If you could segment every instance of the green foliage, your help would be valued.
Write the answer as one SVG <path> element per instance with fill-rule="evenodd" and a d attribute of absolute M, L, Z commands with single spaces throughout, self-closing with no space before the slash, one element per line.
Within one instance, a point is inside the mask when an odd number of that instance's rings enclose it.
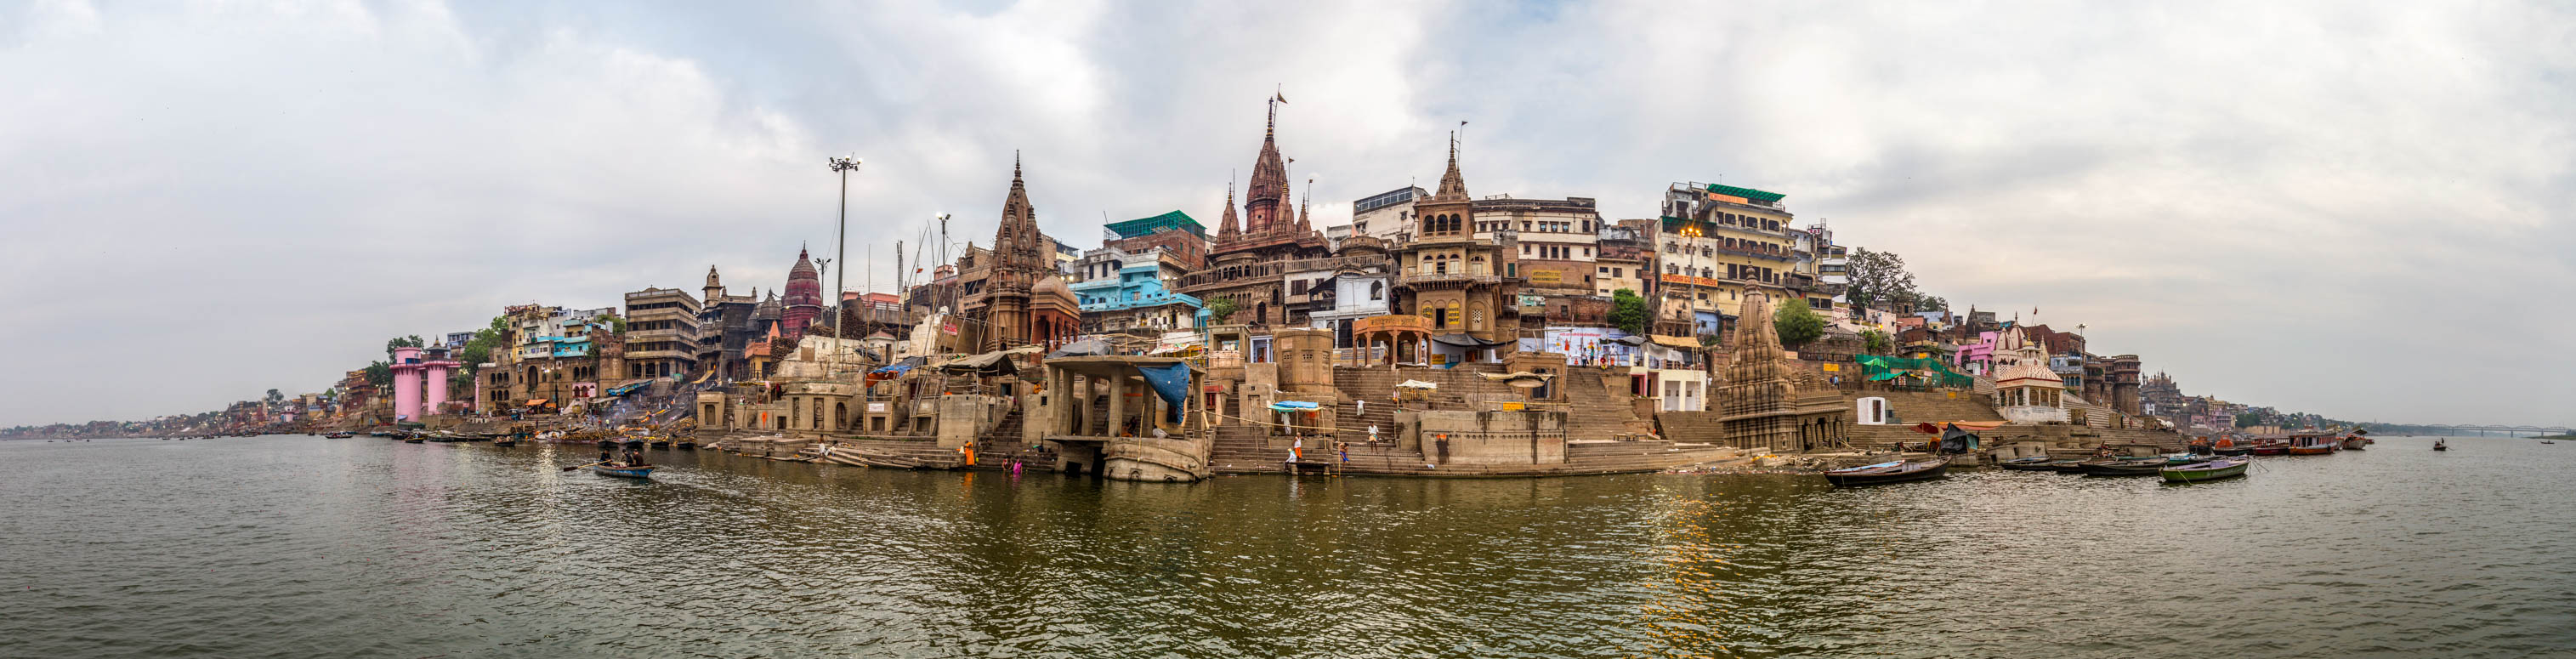
<path fill-rule="evenodd" d="M 1801 345 L 1819 338 L 1823 333 L 1827 320 L 1813 311 L 1804 299 L 1791 299 L 1774 310 L 1774 324 L 1783 346 Z"/>
<path fill-rule="evenodd" d="M 392 377 L 390 373 L 390 365 L 388 361 L 379 360 L 373 362 L 363 370 L 365 379 L 381 392 L 389 388 L 392 383 Z"/>
<path fill-rule="evenodd" d="M 1907 271 L 1903 258 L 1897 253 L 1856 248 L 1847 262 L 1848 287 L 1844 294 L 1856 306 L 1866 306 L 1887 309 L 1906 308 L 1916 311 L 1945 310 L 1948 306 L 1945 299 L 1924 294 L 1916 288 L 1913 274 Z"/>
<path fill-rule="evenodd" d="M 1891 337 L 1884 332 L 1876 329 L 1863 330 L 1861 336 L 1864 343 L 1865 352 L 1872 354 L 1884 354 L 1893 347 Z"/>
<path fill-rule="evenodd" d="M 468 340 L 461 349 L 461 354 L 453 356 L 463 364 L 461 372 L 470 374 L 478 370 L 480 364 L 492 358 L 492 351 L 496 348 L 506 348 L 513 345 L 512 332 L 505 316 L 494 316 L 487 327 L 476 330 L 473 337 Z"/>
<path fill-rule="evenodd" d="M 1212 323 L 1219 323 L 1226 322 L 1237 310 L 1237 305 L 1232 298 L 1217 298 L 1208 301 L 1206 307 Z"/>
<path fill-rule="evenodd" d="M 1651 317 L 1646 301 L 1632 289 L 1622 288 L 1614 292 L 1613 307 L 1606 320 L 1613 326 L 1635 336 L 1645 334 Z"/>
<path fill-rule="evenodd" d="M 2262 424 L 2260 415 L 2250 412 L 2234 415 L 2234 423 L 2236 428 L 2244 428 Z"/>
<path fill-rule="evenodd" d="M 266 391 L 262 399 L 272 405 L 282 401 L 284 397 L 278 389 L 271 388 Z"/>
<path fill-rule="evenodd" d="M 621 334 L 626 331 L 626 320 L 621 317 L 614 315 L 602 315 L 593 319 L 593 324 L 600 324 L 609 326 L 612 333 Z"/>

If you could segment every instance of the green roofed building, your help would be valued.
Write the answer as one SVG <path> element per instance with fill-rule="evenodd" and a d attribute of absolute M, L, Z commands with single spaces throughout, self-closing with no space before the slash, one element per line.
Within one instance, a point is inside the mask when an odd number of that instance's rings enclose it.
<path fill-rule="evenodd" d="M 1105 226 L 1102 247 L 1128 254 L 1140 254 L 1153 249 L 1163 250 L 1178 259 L 1188 271 L 1204 267 L 1210 246 L 1207 233 L 1203 226 L 1185 213 L 1178 210 L 1154 216 L 1112 223 Z"/>
<path fill-rule="evenodd" d="M 1206 238 L 1207 234 L 1203 226 L 1184 212 L 1176 210 L 1159 215 L 1107 224 L 1105 229 L 1114 235 L 1111 239 L 1136 238 L 1167 230 L 1177 229 L 1186 231 L 1202 239 Z"/>
<path fill-rule="evenodd" d="M 1706 189 L 1710 192 L 1723 195 L 1739 197 L 1768 204 L 1775 204 L 1785 198 L 1785 194 L 1766 191 L 1757 189 L 1717 184 L 1709 184 Z"/>

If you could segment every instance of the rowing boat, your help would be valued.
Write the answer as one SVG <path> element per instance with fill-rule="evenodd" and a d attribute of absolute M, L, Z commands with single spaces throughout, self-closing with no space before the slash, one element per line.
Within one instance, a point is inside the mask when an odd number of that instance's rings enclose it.
<path fill-rule="evenodd" d="M 1943 478 L 1949 462 L 1948 458 L 1935 458 L 1924 460 L 1890 462 L 1828 471 L 1824 475 L 1830 484 L 1837 487 L 1851 487 Z"/>
<path fill-rule="evenodd" d="M 2190 483 L 2225 479 L 2245 476 L 2252 460 L 2245 458 L 2228 458 L 2189 465 L 2165 467 L 2160 473 L 2167 482 Z"/>
<path fill-rule="evenodd" d="M 595 472 L 603 475 L 639 479 L 649 479 L 655 466 L 650 464 L 638 465 L 611 464 L 592 465 L 590 468 Z"/>

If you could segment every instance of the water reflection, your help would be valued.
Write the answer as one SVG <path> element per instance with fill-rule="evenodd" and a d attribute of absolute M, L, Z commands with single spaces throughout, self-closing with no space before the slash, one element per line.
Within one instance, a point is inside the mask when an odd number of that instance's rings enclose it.
<path fill-rule="evenodd" d="M 0 464 L 0 493 L 12 501 L 83 501 L 81 506 L 29 506 L 0 519 L 0 573 L 30 604 L 0 622 L 1 654 L 730 656 L 828 654 L 882 656 L 2014 656 L 2190 654 L 2515 656 L 2576 645 L 2576 575 L 2561 558 L 2576 547 L 2568 527 L 2519 521 L 2576 518 L 2549 462 L 2568 458 L 2461 441 L 2450 455 L 2403 451 L 2398 439 L 2364 454 L 2270 461 L 2251 479 L 2172 489 L 2148 479 L 2091 479 L 2042 473 L 1970 472 L 1945 480 L 1846 492 L 1796 477 L 1635 476 L 1518 480 L 1229 477 L 1196 484 L 1101 482 L 1044 474 L 906 472 L 774 462 L 708 453 L 662 452 L 654 483 L 562 470 L 591 460 L 585 446 L 408 445 L 379 440 L 257 439 L 12 451 Z M 2278 610 L 2378 612 L 2327 624 Z M 2236 586 L 2213 592 L 2170 587 L 2216 575 Z"/>

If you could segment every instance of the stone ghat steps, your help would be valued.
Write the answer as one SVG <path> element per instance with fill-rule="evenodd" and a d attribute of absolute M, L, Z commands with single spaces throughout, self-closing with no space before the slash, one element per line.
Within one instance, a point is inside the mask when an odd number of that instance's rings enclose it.
<path fill-rule="evenodd" d="M 996 470 L 1006 469 L 1014 459 L 1030 467 L 1053 468 L 1057 458 L 1055 451 L 1041 443 L 1033 447 L 1022 439 L 1024 412 L 1014 407 L 990 433 L 974 441 L 978 463 L 969 468 Z"/>
<path fill-rule="evenodd" d="M 1615 379 L 1599 367 L 1567 367 L 1560 378 L 1568 411 L 1568 438 L 1577 440 L 1598 439 L 1612 439 L 1620 435 L 1652 432 L 1652 423 L 1636 416 L 1631 398 L 1626 389 L 1627 376 L 1621 373 Z"/>
<path fill-rule="evenodd" d="M 954 450 L 941 448 L 935 442 L 870 439 L 843 439 L 832 445 L 826 460 L 840 464 L 898 468 L 916 468 L 947 469 L 962 466 L 963 456 Z"/>

